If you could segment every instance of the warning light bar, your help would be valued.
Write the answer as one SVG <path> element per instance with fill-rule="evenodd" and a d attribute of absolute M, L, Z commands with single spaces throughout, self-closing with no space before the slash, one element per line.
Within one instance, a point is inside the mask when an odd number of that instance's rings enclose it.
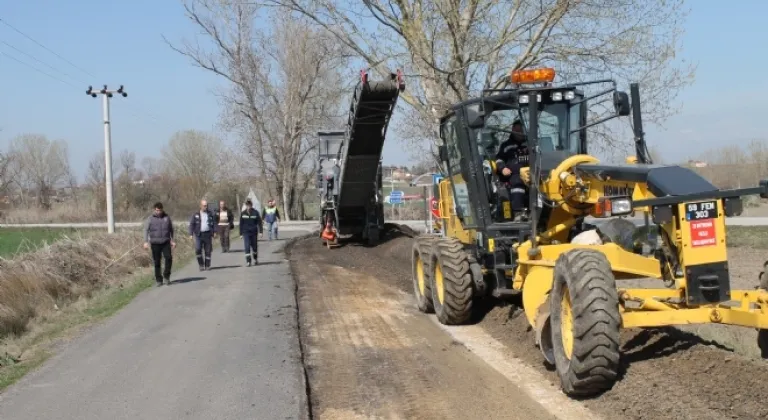
<path fill-rule="evenodd" d="M 539 69 L 516 70 L 511 72 L 510 78 L 512 83 L 517 84 L 525 84 L 546 82 L 551 83 L 555 77 L 555 72 L 554 68 L 537 68 Z"/>

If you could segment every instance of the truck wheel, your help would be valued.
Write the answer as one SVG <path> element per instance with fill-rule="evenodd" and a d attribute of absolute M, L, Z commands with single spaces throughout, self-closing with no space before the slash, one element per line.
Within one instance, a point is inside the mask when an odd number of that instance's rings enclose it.
<path fill-rule="evenodd" d="M 431 286 L 433 269 L 432 264 L 433 243 L 434 239 L 430 237 L 417 237 L 412 248 L 412 272 L 414 292 L 416 299 L 419 311 L 425 313 L 432 313 L 434 310 L 432 299 L 432 290 Z"/>
<path fill-rule="evenodd" d="M 367 245 L 370 246 L 375 246 L 379 243 L 380 237 L 380 231 L 377 226 L 374 228 L 372 227 L 368 229 L 367 238 Z"/>
<path fill-rule="evenodd" d="M 550 315 L 553 347 L 557 371 L 562 389 L 567 395 L 583 397 L 594 395 L 611 388 L 617 379 L 620 359 L 620 333 L 621 317 L 619 309 L 619 301 L 614 278 L 609 261 L 601 252 L 589 249 L 574 249 L 560 255 L 555 264 L 553 286 L 550 298 Z"/>
<path fill-rule="evenodd" d="M 472 316 L 473 298 L 473 281 L 468 256 L 464 249 L 463 244 L 453 238 L 441 238 L 434 242 L 433 248 L 435 255 L 432 261 L 433 270 L 432 281 L 432 300 L 438 320 L 444 325 L 457 325 L 465 323 Z"/>

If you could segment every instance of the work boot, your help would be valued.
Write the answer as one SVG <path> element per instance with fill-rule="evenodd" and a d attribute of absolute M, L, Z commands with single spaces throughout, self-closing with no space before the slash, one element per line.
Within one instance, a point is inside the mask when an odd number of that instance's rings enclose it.
<path fill-rule="evenodd" d="M 170 285 L 170 280 L 169 278 L 165 278 L 163 284 L 166 285 Z"/>
<path fill-rule="evenodd" d="M 206 268 L 202 265 L 199 266 L 199 271 L 204 271 L 205 269 Z"/>
<path fill-rule="evenodd" d="M 156 287 L 159 287 L 163 285 L 163 282 L 160 280 L 156 280 Z"/>

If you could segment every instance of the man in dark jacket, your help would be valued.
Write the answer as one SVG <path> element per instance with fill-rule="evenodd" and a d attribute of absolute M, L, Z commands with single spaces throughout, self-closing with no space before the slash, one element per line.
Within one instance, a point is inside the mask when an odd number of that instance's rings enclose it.
<path fill-rule="evenodd" d="M 519 120 L 514 121 L 509 139 L 500 145 L 499 150 L 496 156 L 496 169 L 502 188 L 499 193 L 509 197 L 504 197 L 510 201 L 511 209 L 514 215 L 514 221 L 520 221 L 523 219 L 523 211 L 527 207 L 525 198 L 527 193 L 527 189 L 520 175 L 520 169 L 524 166 L 528 166 L 528 151 L 526 138 L 522 131 L 522 126 Z"/>
<path fill-rule="evenodd" d="M 176 245 L 174 241 L 174 230 L 172 221 L 168 214 L 164 212 L 162 203 L 158 202 L 154 204 L 154 212 L 146 221 L 144 229 L 144 248 L 147 249 L 151 247 L 152 256 L 154 263 L 154 272 L 157 286 L 163 285 L 163 280 L 166 285 L 170 285 L 170 277 L 172 265 L 172 250 Z M 161 255 L 165 261 L 165 268 L 161 276 Z"/>
<path fill-rule="evenodd" d="M 257 233 L 263 236 L 263 224 L 261 216 L 257 210 L 253 208 L 252 202 L 249 198 L 246 202 L 246 209 L 241 213 L 239 227 L 240 236 L 244 239 L 244 251 L 246 255 L 246 262 L 250 268 L 253 256 L 253 265 L 258 265 L 258 252 Z"/>
<path fill-rule="evenodd" d="M 219 201 L 219 208 L 214 213 L 214 218 L 216 222 L 222 250 L 222 252 L 228 252 L 230 247 L 230 230 L 234 228 L 234 222 L 233 215 L 230 209 L 225 205 L 225 201 Z"/>
<path fill-rule="evenodd" d="M 211 264 L 211 259 L 212 241 L 215 234 L 215 219 L 213 214 L 208 208 L 207 200 L 201 200 L 200 205 L 200 210 L 194 213 L 191 218 L 189 224 L 189 233 L 191 237 L 195 239 L 196 251 L 197 260 L 199 264 L 200 271 L 209 269 Z"/>

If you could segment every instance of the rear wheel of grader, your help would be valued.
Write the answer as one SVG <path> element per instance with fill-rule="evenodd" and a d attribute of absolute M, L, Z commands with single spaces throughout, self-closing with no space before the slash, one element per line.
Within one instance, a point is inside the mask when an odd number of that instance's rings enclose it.
<path fill-rule="evenodd" d="M 432 299 L 435 312 L 438 319 L 443 325 L 457 325 L 465 323 L 472 316 L 473 296 L 473 280 L 471 275 L 469 258 L 461 242 L 453 238 L 438 238 L 433 243 L 434 256 L 432 260 Z"/>
<path fill-rule="evenodd" d="M 564 392 L 570 396 L 591 396 L 611 388 L 617 379 L 620 359 L 620 331 L 621 319 L 618 294 L 610 264 L 605 255 L 598 251 L 589 249 L 574 249 L 560 255 L 555 266 L 553 287 L 550 296 L 550 309 L 552 340 L 557 372 Z"/>
<path fill-rule="evenodd" d="M 414 242 L 412 249 L 412 272 L 414 292 L 416 299 L 419 311 L 425 313 L 432 313 L 434 309 L 432 298 L 432 276 L 433 270 L 432 263 L 433 247 L 434 237 L 419 236 Z"/>

